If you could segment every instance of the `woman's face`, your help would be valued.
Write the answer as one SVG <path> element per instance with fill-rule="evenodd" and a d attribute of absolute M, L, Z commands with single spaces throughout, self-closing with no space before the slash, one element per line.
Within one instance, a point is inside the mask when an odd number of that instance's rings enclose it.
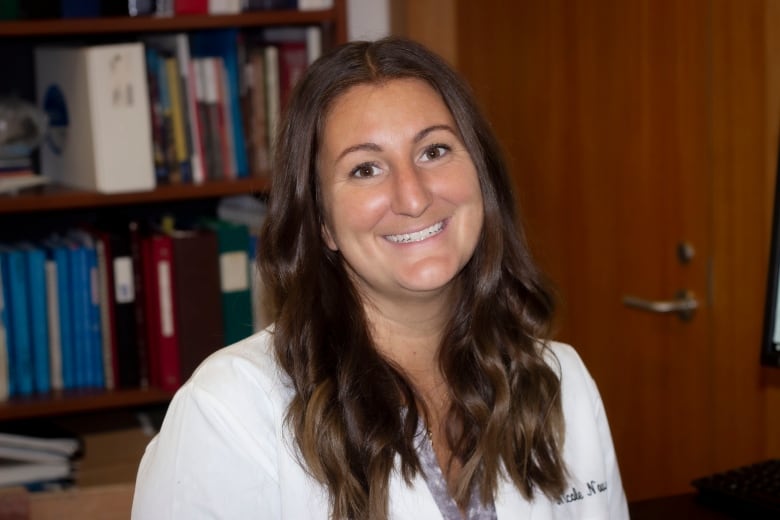
<path fill-rule="evenodd" d="M 319 179 L 324 209 L 323 238 L 330 249 L 339 251 L 361 292 L 377 303 L 387 299 L 397 302 L 410 297 L 442 294 L 473 254 L 483 225 L 483 202 L 476 169 L 457 129 L 454 119 L 438 93 L 422 80 L 402 79 L 375 85 L 361 85 L 352 88 L 335 101 L 326 119 L 318 160 Z"/>

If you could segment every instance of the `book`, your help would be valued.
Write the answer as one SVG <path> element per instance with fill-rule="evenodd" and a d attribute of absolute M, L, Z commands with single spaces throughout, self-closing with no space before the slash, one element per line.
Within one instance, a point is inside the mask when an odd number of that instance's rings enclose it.
<path fill-rule="evenodd" d="M 8 358 L 10 381 L 10 394 L 14 396 L 26 396 L 32 394 L 34 389 L 33 376 L 32 342 L 29 326 L 30 325 L 28 295 L 26 284 L 27 274 L 27 264 L 24 253 L 18 248 L 8 246 L 0 248 L 0 261 L 2 265 L 4 300 L 6 311 Z"/>
<path fill-rule="evenodd" d="M 174 156 L 181 180 L 181 182 L 192 183 L 193 179 L 191 165 L 191 145 L 189 141 L 186 117 L 187 102 L 182 89 L 178 58 L 174 56 L 164 58 L 164 65 L 170 97 L 174 150 Z"/>
<path fill-rule="evenodd" d="M 0 487 L 6 487 L 20 485 L 24 485 L 68 479 L 72 477 L 72 467 L 71 462 L 67 460 L 63 460 L 40 462 L 22 462 L 15 460 L 0 457 Z"/>
<path fill-rule="evenodd" d="M 149 101 L 153 159 L 156 185 L 163 185 L 169 183 L 168 163 L 166 153 L 167 147 L 160 80 L 159 52 L 154 48 L 147 45 L 145 49 L 147 78 Z"/>
<path fill-rule="evenodd" d="M 71 277 L 71 257 L 70 244 L 60 236 L 54 235 L 42 242 L 46 248 L 48 257 L 56 265 L 57 299 L 56 303 L 51 301 L 51 306 L 56 307 L 57 320 L 59 324 L 58 333 L 50 334 L 50 339 L 54 339 L 49 349 L 59 349 L 59 355 L 52 354 L 51 359 L 59 359 L 60 374 L 52 373 L 52 382 L 62 380 L 62 388 L 70 389 L 75 387 L 75 379 L 76 361 L 74 335 L 74 320 Z M 52 370 L 56 370 L 58 366 L 52 363 Z"/>
<path fill-rule="evenodd" d="M 109 272 L 108 281 L 108 297 L 113 317 L 113 335 L 115 347 L 114 366 L 115 385 L 120 388 L 131 388 L 138 387 L 140 383 L 136 317 L 136 294 L 134 268 L 129 230 L 122 228 L 105 231 L 111 254 L 108 267 Z"/>
<path fill-rule="evenodd" d="M 103 374 L 104 388 L 111 390 L 117 388 L 119 375 L 116 332 L 112 290 L 113 286 L 112 252 L 110 242 L 110 236 L 106 233 L 95 230 L 90 232 L 94 237 L 97 260 L 97 272 L 98 300 L 100 316 Z"/>
<path fill-rule="evenodd" d="M 310 63 L 321 54 L 321 28 L 314 26 L 310 27 L 286 27 L 268 27 L 260 33 L 259 40 L 266 45 L 272 45 L 277 48 L 278 58 L 279 93 L 281 108 L 285 106 L 295 85 L 303 74 Z"/>
<path fill-rule="evenodd" d="M 20 18 L 19 1 L 21 0 L 0 0 L 0 20 L 15 20 Z"/>
<path fill-rule="evenodd" d="M 185 32 L 148 36 L 143 38 L 148 50 L 154 48 L 167 55 L 175 57 L 178 68 L 179 95 L 181 100 L 182 126 L 185 136 L 184 140 L 189 152 L 188 167 L 191 171 L 191 178 L 193 182 L 200 183 L 205 180 L 203 142 L 201 124 L 197 116 L 195 87 L 196 81 L 192 56 L 190 50 L 189 37 Z"/>
<path fill-rule="evenodd" d="M 218 161 L 216 148 L 219 137 L 215 134 L 216 115 L 212 116 L 211 107 L 206 84 L 206 76 L 205 63 L 208 58 L 192 58 L 192 66 L 194 79 L 195 109 L 201 132 L 204 173 L 206 179 L 216 179 L 221 178 L 220 165 Z"/>
<path fill-rule="evenodd" d="M 173 13 L 165 11 L 170 7 L 171 0 L 130 0 L 126 1 L 108 0 L 101 0 L 101 16 L 105 17 L 124 16 L 128 16 L 132 17 L 155 14 L 157 12 L 164 15 Z"/>
<path fill-rule="evenodd" d="M 7 321 L 4 292 L 3 287 L 3 262 L 0 260 L 0 401 L 4 401 L 8 399 L 10 392 L 9 370 L 8 363 Z"/>
<path fill-rule="evenodd" d="M 297 8 L 297 0 L 246 0 L 244 10 L 248 11 L 263 10 L 272 10 L 295 9 Z"/>
<path fill-rule="evenodd" d="M 251 335 L 254 331 L 251 287 L 250 278 L 249 251 L 250 243 L 248 227 L 242 224 L 215 219 L 206 219 L 203 224 L 216 233 L 219 247 L 219 265 L 221 296 L 221 307 L 223 318 L 223 335 L 225 344 L 232 344 Z"/>
<path fill-rule="evenodd" d="M 136 329 L 135 338 L 137 364 L 128 364 L 127 368 L 137 368 L 137 385 L 142 388 L 149 387 L 149 374 L 147 354 L 149 348 L 147 331 L 148 327 L 147 320 L 145 279 L 147 275 L 143 252 L 143 239 L 145 231 L 142 221 L 130 220 L 127 225 L 128 239 L 132 263 L 133 281 L 133 287 L 135 292 L 134 305 L 134 320 Z M 126 368 L 122 368 L 123 380 L 127 380 L 130 376 L 124 374 Z"/>
<path fill-rule="evenodd" d="M 94 388 L 105 388 L 104 354 L 100 302 L 100 287 L 98 270 L 97 247 L 95 239 L 92 235 L 83 229 L 74 229 L 69 232 L 69 237 L 79 245 L 80 260 L 79 273 L 83 278 L 83 290 L 79 290 L 79 286 L 74 286 L 74 291 L 83 294 L 81 302 L 84 306 L 84 317 L 86 321 L 83 342 L 80 346 L 84 349 L 85 377 L 85 385 Z"/>
<path fill-rule="evenodd" d="M 156 232 L 144 238 L 143 245 L 144 256 L 147 321 L 148 326 L 147 333 L 148 342 L 147 357 L 149 365 L 150 384 L 165 390 L 175 390 L 181 385 L 179 353 L 179 342 L 176 322 L 174 317 L 175 307 L 177 303 L 174 299 L 174 274 L 172 240 L 167 234 Z"/>
<path fill-rule="evenodd" d="M 246 226 L 249 232 L 248 260 L 249 264 L 253 328 L 255 332 L 260 331 L 271 323 L 271 315 L 269 306 L 264 299 L 264 286 L 256 263 L 258 246 L 259 234 L 265 218 L 267 208 L 264 202 L 251 195 L 241 195 L 223 198 L 217 206 L 217 217 L 222 220 Z"/>
<path fill-rule="evenodd" d="M 236 155 L 239 144 L 236 140 L 236 135 L 234 131 L 234 121 L 233 106 L 234 100 L 230 94 L 230 80 L 223 58 L 217 61 L 218 67 L 215 69 L 217 78 L 216 84 L 221 116 L 220 122 L 221 126 L 220 131 L 224 138 L 224 143 L 226 170 L 231 178 L 238 178 L 238 168 Z M 243 124 L 241 126 L 243 130 Z"/>
<path fill-rule="evenodd" d="M 235 14 L 241 12 L 242 4 L 242 0 L 208 0 L 208 14 Z"/>
<path fill-rule="evenodd" d="M 264 54 L 263 49 L 251 48 L 247 51 L 245 68 L 246 86 L 245 91 L 242 95 L 242 102 L 247 142 L 247 149 L 250 174 L 255 177 L 269 177 L 271 168 L 270 149 L 268 138 L 268 126 L 267 117 Z"/>
<path fill-rule="evenodd" d="M 263 48 L 264 56 L 264 65 L 266 100 L 266 109 L 268 140 L 272 156 L 281 117 L 281 92 L 279 66 L 279 53 L 276 45 L 267 45 Z"/>
<path fill-rule="evenodd" d="M 230 166 L 229 149 L 225 127 L 224 103 L 220 97 L 220 83 L 223 67 L 222 58 L 216 57 L 207 57 L 202 60 L 200 70 L 202 78 L 205 114 L 209 128 L 210 144 L 209 148 L 212 155 L 210 163 L 213 169 L 213 178 L 223 179 L 235 176 L 235 172 L 231 171 Z"/>
<path fill-rule="evenodd" d="M 322 10 L 329 9 L 333 8 L 333 0 L 297 0 L 298 4 L 298 9 L 302 11 L 317 10 Z"/>
<path fill-rule="evenodd" d="M 208 0 L 175 0 L 173 8 L 176 15 L 197 14 L 208 14 Z"/>
<path fill-rule="evenodd" d="M 59 269 L 56 261 L 51 254 L 50 250 L 46 247 L 46 260 L 45 264 L 46 280 L 46 292 L 48 327 L 48 334 L 49 374 L 51 389 L 56 391 L 64 389 L 64 384 L 62 366 L 62 349 L 59 298 Z"/>
<path fill-rule="evenodd" d="M 60 0 L 62 18 L 90 18 L 99 17 L 101 13 L 101 0 Z"/>
<path fill-rule="evenodd" d="M 39 393 L 47 393 L 51 387 L 49 359 L 49 340 L 47 292 L 46 283 L 46 256 L 44 250 L 27 241 L 18 246 L 25 258 L 26 264 L 26 277 L 24 281 L 27 285 L 28 321 L 30 335 L 33 391 Z"/>
<path fill-rule="evenodd" d="M 211 353 L 224 346 L 223 321 L 220 310 L 221 294 L 218 238 L 212 230 L 195 229 L 197 230 L 174 230 L 171 235 L 173 248 L 174 301 L 175 315 L 178 326 L 180 369 L 182 381 L 186 380 L 200 363 Z M 197 258 L 199 262 L 193 262 L 192 258 Z"/>
<path fill-rule="evenodd" d="M 41 46 L 35 49 L 36 92 L 38 103 L 49 116 L 49 133 L 40 151 L 41 169 L 42 174 L 61 183 L 106 193 L 148 190 L 155 186 L 148 90 L 145 71 L 143 43 L 138 42 L 74 47 Z"/>
<path fill-rule="evenodd" d="M 163 155 L 167 170 L 167 182 L 171 184 L 179 184 L 182 180 L 182 174 L 177 156 L 175 132 L 174 127 L 174 114 L 172 100 L 172 94 L 169 75 L 166 64 L 166 57 L 163 53 L 159 53 L 156 63 L 157 69 L 156 74 L 158 85 L 162 126 L 161 126 L 163 149 Z"/>
<path fill-rule="evenodd" d="M 236 166 L 236 176 L 240 178 L 248 176 L 248 168 L 245 144 L 245 137 L 243 131 L 240 106 L 238 45 L 239 38 L 238 29 L 220 29 L 211 31 L 198 31 L 190 34 L 190 47 L 193 56 L 204 57 L 208 56 L 219 57 L 223 60 L 225 69 L 227 88 L 227 95 L 229 99 L 231 129 L 235 144 L 232 150 Z"/>

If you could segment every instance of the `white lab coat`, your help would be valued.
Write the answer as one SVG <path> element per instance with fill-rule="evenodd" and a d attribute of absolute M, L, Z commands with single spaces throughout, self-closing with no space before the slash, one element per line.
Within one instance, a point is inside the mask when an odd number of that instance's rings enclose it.
<path fill-rule="evenodd" d="M 148 445 L 138 472 L 132 515 L 132 519 L 252 519 L 327 520 L 329 515 L 328 497 L 324 488 L 308 476 L 298 461 L 283 418 L 292 393 L 286 377 L 279 371 L 272 354 L 269 332 L 262 332 L 210 356 L 173 398 L 160 432 Z M 543 495 L 528 503 L 509 481 L 501 481 L 495 502 L 498 519 L 609 519 L 620 520 L 628 518 L 627 506 L 605 412 L 595 384 L 576 352 L 568 345 L 552 342 L 551 347 L 560 364 L 566 433 L 564 456 L 571 477 L 568 491 L 561 502 L 550 501 Z M 408 487 L 397 472 L 391 475 L 389 506 L 391 519 L 442 519 L 441 514 L 421 475 Z"/>

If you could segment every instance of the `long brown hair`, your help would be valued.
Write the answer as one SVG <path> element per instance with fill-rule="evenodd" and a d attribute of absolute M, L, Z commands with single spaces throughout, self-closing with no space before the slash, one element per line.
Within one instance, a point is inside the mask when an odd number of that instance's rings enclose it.
<path fill-rule="evenodd" d="M 479 110 L 467 85 L 443 60 L 417 43 L 397 37 L 371 42 L 352 42 L 338 48 L 313 63 L 297 86 L 289 102 L 276 142 L 274 173 L 266 222 L 260 239 L 259 262 L 274 310 L 274 349 L 281 368 L 289 375 L 296 393 L 286 413 L 305 469 L 329 490 L 334 519 L 387 519 L 389 479 L 397 456 L 402 477 L 409 483 L 420 468 L 415 447 L 420 415 L 413 403 L 421 404 L 407 376 L 377 353 L 359 296 L 338 253 L 327 248 L 321 235 L 322 209 L 318 193 L 317 156 L 325 120 L 334 101 L 353 86 L 404 78 L 420 78 L 436 90 L 450 110 L 478 172 L 486 217 L 474 255 L 459 275 L 460 289 L 439 349 L 439 365 L 449 388 L 451 403 L 446 420 L 447 442 L 463 467 L 453 494 L 460 505 L 467 502 L 470 490 L 477 485 L 483 500 L 494 498 L 500 476 L 505 473 L 527 500 L 538 491 L 556 500 L 565 490 L 565 468 L 562 460 L 563 426 L 559 376 L 546 359 L 544 339 L 549 337 L 554 304 L 551 292 L 531 258 L 518 220 L 507 169 L 493 132 Z"/>

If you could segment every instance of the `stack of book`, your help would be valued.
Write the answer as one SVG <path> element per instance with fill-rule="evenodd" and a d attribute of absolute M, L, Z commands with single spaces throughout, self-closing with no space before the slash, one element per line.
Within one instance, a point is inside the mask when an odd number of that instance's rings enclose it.
<path fill-rule="evenodd" d="M 0 399 L 67 390 L 133 388 L 149 386 L 174 391 L 206 356 L 223 346 L 244 339 L 264 325 L 253 264 L 257 229 L 263 218 L 264 205 L 254 198 L 254 204 L 236 204 L 238 199 L 224 203 L 225 218 L 195 215 L 183 222 L 132 220 L 96 228 L 74 228 L 37 240 L 0 244 Z"/>
<path fill-rule="evenodd" d="M 37 103 L 48 111 L 52 132 L 41 152 L 41 174 L 61 183 L 107 193 L 147 190 L 159 185 L 269 176 L 269 158 L 280 114 L 291 91 L 307 66 L 322 53 L 322 30 L 318 25 L 303 27 L 274 27 L 256 31 L 232 29 L 194 31 L 190 33 L 161 33 L 143 37 L 140 42 L 78 47 L 42 46 L 35 50 Z M 87 114 L 79 119 L 73 114 Z M 87 96 L 86 91 L 100 94 Z"/>
<path fill-rule="evenodd" d="M 77 439 L 69 437 L 55 438 L 45 438 L 7 433 L 0 433 L 0 487 L 23 486 L 33 489 L 43 489 L 49 486 L 61 486 L 73 481 L 74 477 L 74 460 L 80 449 L 80 443 Z"/>

